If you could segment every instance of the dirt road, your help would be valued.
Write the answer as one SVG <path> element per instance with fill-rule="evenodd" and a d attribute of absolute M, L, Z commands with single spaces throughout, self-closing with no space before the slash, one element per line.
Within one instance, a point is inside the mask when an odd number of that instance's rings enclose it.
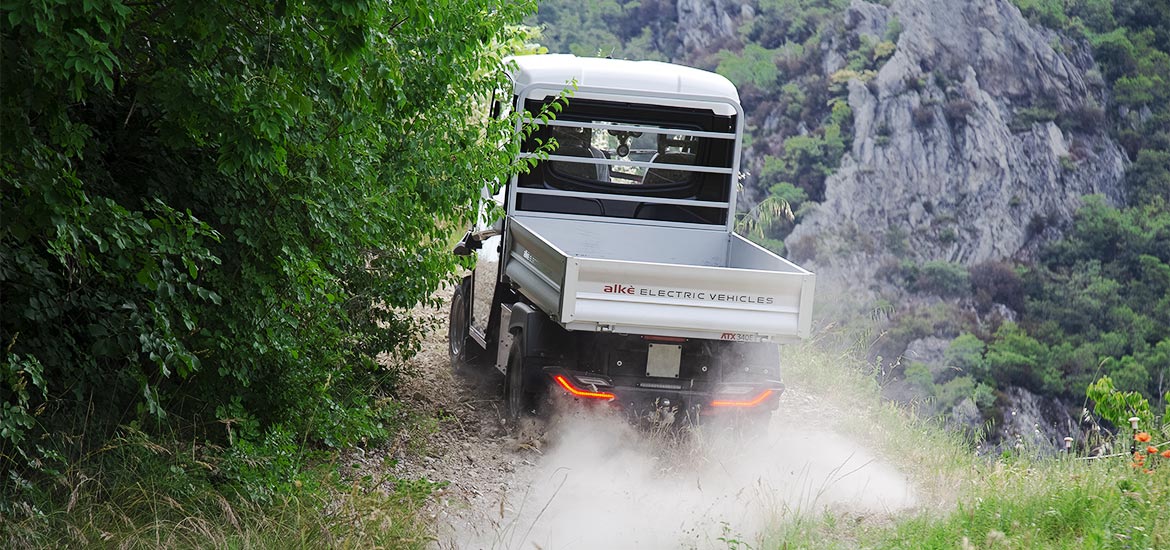
<path fill-rule="evenodd" d="M 788 380 L 789 387 L 767 433 L 747 438 L 725 433 L 697 433 L 682 437 L 636 430 L 620 419 L 575 408 L 559 413 L 545 424 L 531 423 L 518 430 L 506 430 L 502 422 L 501 377 L 488 373 L 478 379 L 453 376 L 446 360 L 444 310 L 422 309 L 417 312 L 436 321 L 436 331 L 410 365 L 419 372 L 401 391 L 410 406 L 437 420 L 432 431 L 415 432 L 412 437 L 425 437 L 421 455 L 400 439 L 364 460 L 373 467 L 390 468 L 393 476 L 450 482 L 433 504 L 437 548 L 534 549 L 637 548 L 742 548 L 741 542 L 756 548 L 770 527 L 797 513 L 818 513 L 826 507 L 857 518 L 880 517 L 914 505 L 917 497 L 904 476 L 869 452 L 833 431 L 834 419 L 844 414 L 826 401 L 803 391 L 798 381 Z"/>

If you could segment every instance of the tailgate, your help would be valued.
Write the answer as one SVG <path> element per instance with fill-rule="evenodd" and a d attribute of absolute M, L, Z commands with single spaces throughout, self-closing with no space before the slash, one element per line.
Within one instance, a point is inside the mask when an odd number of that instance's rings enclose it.
<path fill-rule="evenodd" d="M 730 340 L 790 342 L 808 337 L 811 329 L 812 305 L 815 275 L 783 260 L 790 271 L 682 265 L 580 257 L 570 256 L 520 223 L 513 223 L 508 252 L 507 274 L 535 304 L 568 329 Z"/>
<path fill-rule="evenodd" d="M 814 276 L 811 272 L 789 273 L 759 270 L 661 264 L 570 257 L 566 263 L 565 283 L 560 320 L 567 328 L 581 330 L 602 330 L 622 333 L 649 334 L 746 341 L 768 340 L 782 342 L 806 338 L 810 333 Z"/>

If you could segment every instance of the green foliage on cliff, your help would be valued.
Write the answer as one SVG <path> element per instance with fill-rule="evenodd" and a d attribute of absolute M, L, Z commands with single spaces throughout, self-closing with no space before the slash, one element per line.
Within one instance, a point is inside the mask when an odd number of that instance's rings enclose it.
<path fill-rule="evenodd" d="M 1098 198 L 1090 198 L 1078 214 L 1073 227 L 1064 240 L 1051 247 L 1028 277 L 1030 291 L 1026 321 L 1032 332 L 1052 345 L 1054 350 L 1069 349 L 1066 357 L 1053 357 L 1068 375 L 1092 375 L 1099 363 L 1102 371 L 1112 376 L 1120 389 L 1157 396 L 1170 373 L 1170 213 L 1159 203 L 1118 210 L 1108 206 Z M 1083 377 L 1069 392 L 1079 393 L 1085 381 Z M 1092 358 L 1092 364 L 1083 364 L 1083 358 Z"/>
<path fill-rule="evenodd" d="M 340 446 L 385 434 L 387 419 L 373 400 L 393 388 L 401 372 L 374 359 L 387 351 L 389 363 L 416 348 L 420 328 L 404 309 L 426 300 L 457 266 L 446 247 L 450 228 L 467 220 L 482 183 L 514 168 L 512 155 L 500 146 L 513 121 L 486 122 L 484 100 L 502 84 L 502 45 L 531 6 L 527 1 L 427 4 L 354 1 L 318 2 L 136 2 L 5 1 L 1 12 L 3 101 L 0 111 L 0 297 L 1 467 L 5 481 L 0 515 L 9 513 L 13 486 L 55 491 L 56 482 L 27 483 L 22 476 L 53 475 L 64 465 L 95 455 L 120 425 L 185 439 L 199 449 L 231 447 L 217 479 L 229 483 L 246 469 L 261 477 L 246 490 L 268 493 L 286 483 L 306 448 Z"/>
<path fill-rule="evenodd" d="M 1170 213 L 1159 203 L 1121 209 L 1110 207 L 1099 197 L 1088 197 L 1065 238 L 1044 249 L 1038 262 L 1024 271 L 1021 282 L 1025 302 L 1015 307 L 1020 313 L 1019 323 L 1004 323 L 996 332 L 984 336 L 987 347 L 981 361 L 970 361 L 973 335 L 953 341 L 951 350 L 981 381 L 998 386 L 1019 385 L 1041 394 L 1077 397 L 1100 375 L 1108 375 L 1119 390 L 1136 392 L 1154 400 L 1164 393 L 1170 376 Z M 982 280 L 981 270 L 972 268 L 972 275 Z M 1007 298 L 995 300 L 1007 304 Z"/>
<path fill-rule="evenodd" d="M 1166 3 L 1125 0 L 1014 0 L 1028 19 L 1089 42 L 1113 98 L 1104 117 L 1133 161 L 1125 177 L 1129 207 L 1112 208 L 1099 197 L 1088 197 L 1063 239 L 1047 246 L 1036 263 L 1025 269 L 1016 291 L 997 297 L 989 292 L 979 303 L 1004 303 L 1020 313 L 1019 325 L 1006 324 L 984 338 L 987 342 L 982 380 L 996 385 L 1017 384 L 1046 395 L 1083 396 L 1087 386 L 1104 374 L 1120 389 L 1158 400 L 1170 379 L 1170 253 L 1170 103 L 1170 12 Z M 978 265 L 971 271 L 978 296 L 980 286 L 990 289 L 992 271 Z M 1093 113 L 1053 114 L 1066 123 Z M 1022 291 L 1023 299 L 1009 299 Z"/>
<path fill-rule="evenodd" d="M 659 38 L 672 35 L 677 17 L 674 2 L 667 0 L 608 0 L 585 2 L 562 0 L 544 0 L 539 3 L 539 9 L 527 22 L 543 28 L 542 43 L 553 53 L 569 53 L 584 56 L 624 59 L 668 60 L 678 55 L 674 41 Z"/>
<path fill-rule="evenodd" d="M 1095 61 L 1101 65 L 1103 76 L 1110 87 L 1113 103 L 1111 117 L 1115 134 L 1135 164 L 1126 176 L 1133 204 L 1144 204 L 1157 197 L 1170 202 L 1170 69 L 1170 3 L 1138 0 L 1012 0 L 1031 21 L 1086 40 L 1091 44 Z"/>

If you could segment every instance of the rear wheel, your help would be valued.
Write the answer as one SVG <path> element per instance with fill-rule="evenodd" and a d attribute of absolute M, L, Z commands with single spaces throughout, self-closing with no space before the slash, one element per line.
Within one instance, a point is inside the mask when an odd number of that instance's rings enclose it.
<path fill-rule="evenodd" d="M 517 331 L 513 337 L 508 359 L 507 367 L 505 375 L 505 408 L 506 420 L 513 426 L 517 425 L 520 419 L 527 413 L 531 400 L 525 380 L 524 363 L 524 337 L 522 331 Z"/>
<path fill-rule="evenodd" d="M 470 337 L 469 326 L 469 304 L 467 298 L 467 290 L 470 280 L 466 278 L 455 290 L 451 300 L 451 307 L 449 317 L 448 337 L 449 343 L 449 359 L 451 367 L 455 372 L 466 372 L 475 364 L 478 357 L 477 348 L 478 344 Z"/>

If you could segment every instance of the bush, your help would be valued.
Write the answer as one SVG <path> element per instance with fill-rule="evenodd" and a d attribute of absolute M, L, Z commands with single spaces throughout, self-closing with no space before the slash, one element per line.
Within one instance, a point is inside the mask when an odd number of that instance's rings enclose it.
<path fill-rule="evenodd" d="M 1065 28 L 1068 22 L 1068 17 L 1065 11 L 1065 3 L 1059 0 L 1014 0 L 1015 4 L 1019 7 L 1023 15 L 1031 22 L 1036 23 L 1055 30 L 1061 30 Z"/>
<path fill-rule="evenodd" d="M 944 115 L 950 125 L 955 126 L 959 124 L 965 123 L 967 117 L 974 111 L 974 107 L 972 103 L 965 99 L 950 99 L 944 106 Z"/>
<path fill-rule="evenodd" d="M 725 50 L 718 52 L 719 63 L 715 71 L 726 77 L 738 86 L 750 85 L 764 92 L 772 92 L 776 90 L 780 74 L 776 63 L 777 51 L 765 49 L 757 44 L 749 44 L 739 52 L 733 52 Z"/>
<path fill-rule="evenodd" d="M 1033 338 L 1017 325 L 1009 322 L 1004 324 L 997 330 L 985 356 L 988 370 L 997 382 L 997 386 L 1016 385 L 1037 393 L 1052 395 L 1067 395 L 1070 389 L 1065 386 L 1060 372 L 1050 360 L 1050 353 L 1047 345 Z"/>
<path fill-rule="evenodd" d="M 399 371 L 374 362 L 380 352 L 400 356 L 416 349 L 418 327 L 404 309 L 426 300 L 458 266 L 446 248 L 451 230 L 467 221 L 481 184 L 518 168 L 510 151 L 500 149 L 515 121 L 483 121 L 484 106 L 467 98 L 489 96 L 506 85 L 501 57 L 508 30 L 531 6 L 523 2 L 454 3 L 422 10 L 403 3 L 292 3 L 246 0 L 229 3 L 6 3 L 0 25 L 4 56 L 0 212 L 0 291 L 5 309 L 0 321 L 0 374 L 24 391 L 4 392 L 4 467 L 44 466 L 50 453 L 65 461 L 99 444 L 119 423 L 166 428 L 176 416 L 199 434 L 189 438 L 226 443 L 262 439 L 270 425 L 297 436 L 299 443 L 341 445 L 383 432 L 370 395 L 390 389 Z M 66 439 L 81 418 L 86 439 Z M 230 441 L 220 421 L 237 429 Z M 27 410 L 40 415 L 30 427 Z"/>
<path fill-rule="evenodd" d="M 976 387 L 976 383 L 972 377 L 968 376 L 958 376 L 945 381 L 940 381 L 937 387 L 936 392 L 938 403 L 943 410 L 949 410 L 962 401 L 969 398 L 975 401 Z"/>
<path fill-rule="evenodd" d="M 798 188 L 787 182 L 781 182 L 769 187 L 769 195 L 778 199 L 786 202 L 792 210 L 798 209 L 807 199 L 807 195 L 803 189 Z"/>
<path fill-rule="evenodd" d="M 919 362 L 912 362 L 904 368 L 904 377 L 907 382 L 928 396 L 934 395 L 937 390 L 929 366 Z"/>
<path fill-rule="evenodd" d="M 896 43 L 903 30 L 903 26 L 901 23 L 899 18 L 895 15 L 890 18 L 887 24 L 886 30 L 883 36 L 884 41 Z"/>
<path fill-rule="evenodd" d="M 1139 392 L 1127 391 L 1122 391 L 1116 388 L 1111 378 L 1106 374 L 1086 388 L 1086 397 L 1094 403 L 1094 412 L 1112 424 L 1115 428 L 1123 429 L 1129 425 L 1128 418 L 1137 417 L 1141 426 L 1153 426 L 1155 422 L 1155 416 L 1147 399 Z M 1164 421 L 1170 423 L 1170 392 L 1166 397 L 1166 407 L 1167 414 L 1162 416 Z"/>
<path fill-rule="evenodd" d="M 903 256 L 909 252 L 909 232 L 900 226 L 890 226 L 883 236 L 882 243 L 887 252 L 896 256 Z"/>
<path fill-rule="evenodd" d="M 970 277 L 967 269 L 960 264 L 943 261 L 929 261 L 921 266 L 914 283 L 914 290 L 917 292 L 934 294 L 943 297 L 957 298 L 969 295 L 971 291 Z"/>
<path fill-rule="evenodd" d="M 923 105 L 913 108 L 912 116 L 915 126 L 920 129 L 924 129 L 932 125 L 935 119 L 934 111 L 931 107 Z"/>
<path fill-rule="evenodd" d="M 1067 112 L 1060 113 L 1057 118 L 1058 125 L 1064 129 L 1088 133 L 1096 133 L 1107 127 L 1107 118 L 1104 109 L 1093 103 L 1080 105 Z"/>
<path fill-rule="evenodd" d="M 1043 124 L 1057 120 L 1059 113 L 1055 108 L 1042 106 L 1038 107 L 1030 107 L 1018 110 L 1009 123 L 1010 130 L 1018 132 L 1028 130 L 1035 124 Z"/>
<path fill-rule="evenodd" d="M 1137 158 L 1126 174 L 1126 183 L 1135 203 L 1150 203 L 1156 200 L 1164 201 L 1164 204 L 1170 204 L 1170 150 L 1143 149 L 1138 154 Z"/>
<path fill-rule="evenodd" d="M 944 353 L 944 359 L 946 367 L 971 376 L 980 381 L 984 381 L 990 379 L 984 354 L 986 350 L 986 344 L 977 337 L 969 333 L 963 333 L 953 340 Z"/>
<path fill-rule="evenodd" d="M 1011 265 L 1000 261 L 989 261 L 972 266 L 969 271 L 977 308 L 984 313 L 990 310 L 991 306 L 997 303 L 1002 304 L 1014 311 L 1023 312 L 1025 301 L 1025 297 L 1022 279 Z"/>

